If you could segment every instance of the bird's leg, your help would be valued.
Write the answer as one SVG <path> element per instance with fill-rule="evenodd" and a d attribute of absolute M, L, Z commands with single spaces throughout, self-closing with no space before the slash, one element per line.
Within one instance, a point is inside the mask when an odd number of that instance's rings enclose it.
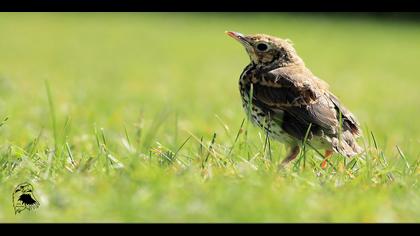
<path fill-rule="evenodd" d="M 327 161 L 329 157 L 333 154 L 333 151 L 328 149 L 328 150 L 325 151 L 324 158 L 323 162 L 321 164 L 321 168 L 324 169 L 327 167 Z"/>
<path fill-rule="evenodd" d="M 300 150 L 299 146 L 294 146 L 291 151 L 286 158 L 282 161 L 281 165 L 285 165 L 294 159 L 295 159 L 298 154 Z"/>

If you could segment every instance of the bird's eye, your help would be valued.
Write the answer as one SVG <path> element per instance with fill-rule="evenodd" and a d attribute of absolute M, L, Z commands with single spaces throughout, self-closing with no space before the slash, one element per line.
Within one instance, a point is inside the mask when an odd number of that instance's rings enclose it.
<path fill-rule="evenodd" d="M 258 43 L 256 47 L 258 51 L 259 51 L 263 52 L 268 50 L 268 45 L 264 43 Z"/>

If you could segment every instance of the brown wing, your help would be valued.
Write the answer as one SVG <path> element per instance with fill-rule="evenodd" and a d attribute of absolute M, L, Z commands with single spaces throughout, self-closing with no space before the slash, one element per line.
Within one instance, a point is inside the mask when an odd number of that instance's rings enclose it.
<path fill-rule="evenodd" d="M 284 130 L 296 138 L 303 139 L 310 124 L 312 124 L 311 133 L 317 135 L 326 134 L 334 135 L 337 131 L 338 123 L 337 112 L 335 105 L 329 98 L 325 84 L 322 83 L 307 70 L 300 68 L 281 68 L 265 74 L 253 84 L 254 101 L 265 108 L 271 110 L 274 114 L 279 113 L 283 114 L 282 123 L 281 125 Z"/>
<path fill-rule="evenodd" d="M 361 132 L 359 123 L 356 118 L 348 109 L 341 105 L 341 104 L 337 97 L 331 93 L 328 93 L 329 97 L 334 104 L 337 111 L 341 116 L 342 121 L 343 125 L 343 129 L 344 131 L 349 130 L 352 134 L 359 137 Z"/>
<path fill-rule="evenodd" d="M 284 67 L 270 71 L 266 73 L 262 72 L 254 76 L 254 86 L 260 86 L 262 90 L 254 90 L 261 101 L 262 101 L 268 105 L 281 108 L 285 107 L 310 104 L 316 101 L 317 99 L 322 93 L 326 86 L 321 84 L 320 85 L 320 80 L 313 76 L 311 72 L 305 68 L 300 66 L 294 66 L 292 67 Z"/>

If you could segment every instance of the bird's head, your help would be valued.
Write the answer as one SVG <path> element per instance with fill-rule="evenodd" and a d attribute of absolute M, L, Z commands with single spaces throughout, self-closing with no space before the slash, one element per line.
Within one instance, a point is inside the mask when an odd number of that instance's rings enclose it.
<path fill-rule="evenodd" d="M 297 54 L 290 41 L 267 35 L 264 34 L 246 35 L 237 32 L 229 31 L 225 31 L 226 34 L 240 42 L 245 48 L 252 62 L 257 65 L 265 66 L 269 67 L 274 66 L 280 67 L 289 65 L 294 64 L 303 64 L 302 60 Z"/>

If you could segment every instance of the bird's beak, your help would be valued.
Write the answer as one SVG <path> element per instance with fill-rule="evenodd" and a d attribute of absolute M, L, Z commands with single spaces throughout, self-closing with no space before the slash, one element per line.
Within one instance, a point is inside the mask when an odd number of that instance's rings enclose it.
<path fill-rule="evenodd" d="M 231 37 L 235 39 L 245 46 L 249 46 L 250 43 L 248 41 L 244 35 L 238 32 L 229 31 L 225 31 L 226 34 Z"/>

